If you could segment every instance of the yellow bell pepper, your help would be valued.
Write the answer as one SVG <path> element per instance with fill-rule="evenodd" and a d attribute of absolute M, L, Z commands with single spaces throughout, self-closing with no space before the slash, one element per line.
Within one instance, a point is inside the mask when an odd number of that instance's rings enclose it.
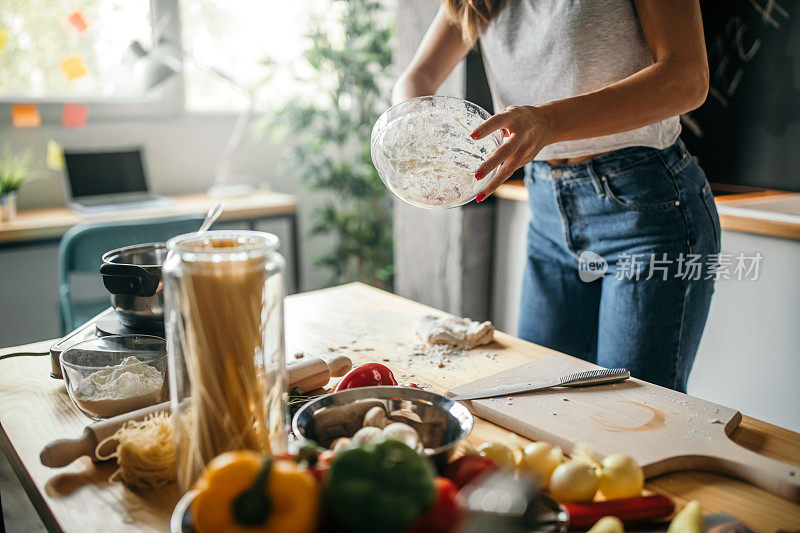
<path fill-rule="evenodd" d="M 246 450 L 225 453 L 212 460 L 196 483 L 194 489 L 198 492 L 191 505 L 191 514 L 195 530 L 199 533 L 255 533 L 311 533 L 316 525 L 319 497 L 316 481 L 308 471 L 299 468 L 292 460 L 274 460 L 256 452 Z"/>

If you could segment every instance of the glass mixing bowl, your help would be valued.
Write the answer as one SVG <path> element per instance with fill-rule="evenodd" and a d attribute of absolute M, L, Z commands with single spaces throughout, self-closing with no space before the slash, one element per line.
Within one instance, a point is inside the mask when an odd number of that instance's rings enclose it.
<path fill-rule="evenodd" d="M 405 101 L 390 108 L 380 116 L 373 128 L 371 138 L 371 154 L 373 163 L 382 181 L 395 196 L 412 205 L 426 209 L 455 207 L 469 203 L 494 175 L 494 170 L 480 181 L 476 180 L 474 174 L 477 169 L 502 143 L 502 134 L 498 131 L 476 142 L 469 134 L 491 116 L 486 110 L 466 100 L 444 96 L 424 96 Z"/>
<path fill-rule="evenodd" d="M 77 409 L 93 420 L 101 420 L 163 402 L 167 395 L 167 353 L 165 339 L 155 336 L 131 334 L 101 337 L 81 342 L 60 353 L 60 362 L 65 385 L 70 398 Z"/>

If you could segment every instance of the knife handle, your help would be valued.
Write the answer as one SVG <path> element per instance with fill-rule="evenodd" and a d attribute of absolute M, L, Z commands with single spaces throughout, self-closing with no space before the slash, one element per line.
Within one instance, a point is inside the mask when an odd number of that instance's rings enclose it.
<path fill-rule="evenodd" d="M 630 372 L 626 369 L 602 369 L 596 370 L 586 371 L 568 375 L 561 378 L 558 385 L 566 386 L 577 387 L 617 382 L 627 380 L 630 376 Z"/>

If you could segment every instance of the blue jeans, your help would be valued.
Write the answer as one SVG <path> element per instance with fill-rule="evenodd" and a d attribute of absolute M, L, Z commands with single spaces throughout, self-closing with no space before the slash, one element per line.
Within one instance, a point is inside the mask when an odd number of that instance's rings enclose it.
<path fill-rule="evenodd" d="M 607 367 L 627 367 L 635 377 L 684 392 L 707 316 L 714 286 L 713 265 L 720 250 L 720 227 L 714 200 L 704 173 L 680 141 L 663 150 L 646 147 L 624 148 L 576 165 L 556 166 L 535 160 L 524 168 L 532 216 L 528 234 L 527 255 L 518 333 L 521 338 Z"/>

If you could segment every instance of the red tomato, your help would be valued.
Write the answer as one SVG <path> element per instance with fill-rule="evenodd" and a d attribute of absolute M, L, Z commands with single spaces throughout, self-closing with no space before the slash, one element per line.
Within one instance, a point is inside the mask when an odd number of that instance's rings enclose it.
<path fill-rule="evenodd" d="M 330 468 L 330 464 L 335 456 L 334 452 L 330 450 L 325 450 L 318 455 L 317 462 L 314 467 L 311 468 L 310 471 L 317 481 L 321 481 L 324 476 Z"/>
<path fill-rule="evenodd" d="M 456 530 L 460 523 L 463 517 L 463 513 L 457 502 L 458 487 L 453 482 L 446 478 L 442 477 L 438 477 L 434 480 L 437 492 L 436 500 L 433 506 L 428 512 L 417 519 L 412 528 L 412 533 L 448 533 Z"/>
<path fill-rule="evenodd" d="M 379 363 L 367 363 L 353 369 L 344 376 L 335 388 L 335 392 L 348 389 L 371 386 L 396 386 L 398 384 L 391 370 L 387 367 Z"/>
<path fill-rule="evenodd" d="M 478 477 L 486 473 L 493 472 L 499 469 L 498 465 L 489 458 L 478 455 L 465 455 L 448 465 L 445 469 L 444 476 L 451 480 L 461 489 Z"/>

